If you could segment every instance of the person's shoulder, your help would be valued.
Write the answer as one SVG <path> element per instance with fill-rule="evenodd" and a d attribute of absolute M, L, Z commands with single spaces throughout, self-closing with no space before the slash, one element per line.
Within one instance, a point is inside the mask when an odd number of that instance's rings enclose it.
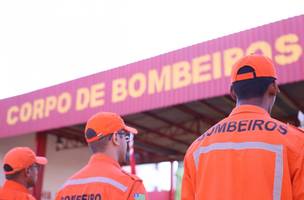
<path fill-rule="evenodd" d="M 288 131 L 292 131 L 294 133 L 299 134 L 299 135 L 304 137 L 304 130 L 301 128 L 295 126 L 291 124 L 287 123 Z"/>
<path fill-rule="evenodd" d="M 185 154 L 185 159 L 187 159 L 192 156 L 192 153 L 200 146 L 201 142 L 200 137 L 198 138 L 194 141 L 193 142 L 188 148 Z"/>
<path fill-rule="evenodd" d="M 0 187 L 0 200 L 2 200 L 5 194 L 3 189 L 4 188 Z"/>
<path fill-rule="evenodd" d="M 141 179 L 136 175 L 130 173 L 122 169 L 121 168 L 121 172 L 125 175 L 123 176 L 128 177 L 126 178 L 133 182 L 134 181 L 142 181 L 142 179 Z"/>
<path fill-rule="evenodd" d="M 271 118 L 279 127 L 281 131 L 280 132 L 281 134 L 285 136 L 290 137 L 302 138 L 304 143 L 304 130 L 292 124 L 283 122 L 274 118 Z"/>
<path fill-rule="evenodd" d="M 30 194 L 27 194 L 26 199 L 27 200 L 35 200 L 37 199 Z"/>
<path fill-rule="evenodd" d="M 213 132 L 209 130 L 211 130 L 215 127 L 223 122 L 227 121 L 228 120 L 230 119 L 227 117 L 225 118 L 223 118 L 223 119 L 212 126 L 210 127 L 205 131 L 195 140 L 193 142 L 188 149 L 187 152 L 191 153 L 192 152 L 196 150 L 200 145 L 204 139 L 208 137 L 210 132 Z"/>
<path fill-rule="evenodd" d="M 296 153 L 297 154 L 302 154 L 300 153 L 304 151 L 304 130 L 291 124 L 286 124 L 287 126 L 288 133 L 286 134 L 288 138 L 287 141 L 288 146 L 292 152 Z"/>
<path fill-rule="evenodd" d="M 36 198 L 32 196 L 33 195 L 27 193 L 21 192 L 10 190 L 5 190 L 1 188 L 0 189 L 0 200 L 16 199 L 21 200 L 36 200 Z"/>

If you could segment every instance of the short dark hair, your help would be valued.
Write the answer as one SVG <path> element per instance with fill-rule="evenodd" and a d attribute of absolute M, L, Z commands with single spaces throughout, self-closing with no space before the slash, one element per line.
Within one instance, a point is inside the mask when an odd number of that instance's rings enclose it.
<path fill-rule="evenodd" d="M 265 93 L 268 87 L 271 83 L 274 83 L 275 79 L 270 77 L 259 77 L 261 78 L 257 78 L 246 80 L 234 82 L 231 87 L 232 91 L 233 89 L 238 99 L 242 100 L 243 99 L 247 99 L 251 98 L 262 97 Z"/>
<path fill-rule="evenodd" d="M 114 133 L 113 134 L 107 135 L 101 138 L 96 141 L 89 143 L 88 144 L 88 145 L 93 153 L 102 152 L 104 152 L 106 148 L 107 145 L 112 138 Z M 125 131 L 126 130 L 120 130 L 115 133 L 118 134 L 121 139 L 124 135 L 130 135 L 130 133 Z"/>
<path fill-rule="evenodd" d="M 5 174 L 5 178 L 8 180 L 16 180 L 16 179 L 20 174 L 22 170 L 18 171 L 12 174 Z"/>
<path fill-rule="evenodd" d="M 105 136 L 98 140 L 90 143 L 88 145 L 93 153 L 102 152 L 104 152 L 106 148 L 107 145 L 111 139 L 113 135 L 112 133 L 111 135 L 109 135 Z"/>
<path fill-rule="evenodd" d="M 23 170 L 19 170 L 21 171 L 18 171 L 12 174 L 5 174 L 6 179 L 9 180 L 13 180 L 17 178 L 21 172 Z M 9 164 L 5 164 L 3 165 L 3 169 L 5 172 L 9 172 L 13 171 L 13 169 Z"/>

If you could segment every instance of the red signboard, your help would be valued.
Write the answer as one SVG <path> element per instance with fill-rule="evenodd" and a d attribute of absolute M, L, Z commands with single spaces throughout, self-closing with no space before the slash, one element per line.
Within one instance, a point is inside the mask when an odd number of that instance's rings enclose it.
<path fill-rule="evenodd" d="M 229 77 L 231 68 L 235 61 L 244 55 L 254 53 L 260 53 L 272 57 L 277 67 L 280 84 L 304 80 L 304 61 L 303 56 L 304 38 L 303 34 L 304 26 L 304 15 L 274 23 L 198 44 L 111 70 L 26 94 L 6 99 L 0 101 L 0 137 L 7 137 L 32 132 L 67 126 L 85 122 L 92 114 L 102 110 L 116 112 L 122 115 L 130 114 L 152 109 L 223 95 L 228 93 L 230 85 Z"/>

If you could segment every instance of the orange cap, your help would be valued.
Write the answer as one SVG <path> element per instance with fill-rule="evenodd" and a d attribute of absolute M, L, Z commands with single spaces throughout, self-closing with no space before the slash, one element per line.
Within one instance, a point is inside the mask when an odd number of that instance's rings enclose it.
<path fill-rule="evenodd" d="M 237 81 L 241 81 L 246 80 L 263 77 L 268 78 L 273 78 L 277 79 L 276 69 L 275 68 L 273 63 L 271 59 L 265 56 L 261 55 L 253 55 L 253 54 L 244 57 L 237 61 L 235 65 L 233 66 L 231 76 L 231 82 L 233 83 Z M 247 67 L 247 69 L 244 68 Z"/>
<path fill-rule="evenodd" d="M 85 132 L 85 136 L 86 140 L 88 143 L 93 142 L 104 136 L 114 133 L 120 130 L 125 130 L 131 133 L 136 134 L 139 132 L 134 128 L 125 125 L 124 121 L 123 120 L 120 116 L 115 113 L 107 112 L 101 112 L 92 116 L 88 121 L 86 125 Z"/>
<path fill-rule="evenodd" d="M 36 156 L 35 152 L 29 148 L 27 147 L 16 147 L 7 152 L 3 159 L 4 167 L 4 173 L 7 174 L 13 174 L 17 172 L 30 166 L 35 163 L 42 165 L 48 164 L 47 163 L 47 159 L 44 157 Z"/>

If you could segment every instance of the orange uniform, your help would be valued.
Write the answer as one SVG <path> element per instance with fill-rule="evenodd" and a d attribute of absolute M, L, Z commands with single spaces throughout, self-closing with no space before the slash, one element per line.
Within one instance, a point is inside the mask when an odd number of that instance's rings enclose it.
<path fill-rule="evenodd" d="M 35 199 L 30 193 L 27 188 L 26 188 L 22 185 L 14 181 L 7 180 L 4 184 L 2 188 L 0 188 L 0 200 L 35 200 Z"/>
<path fill-rule="evenodd" d="M 275 200 L 304 199 L 304 134 L 298 129 L 290 125 L 285 124 L 272 118 L 263 108 L 251 105 L 242 105 L 235 108 L 229 116 L 212 127 L 196 140 L 187 151 L 184 161 L 184 173 L 182 187 L 182 200 L 214 200 L 223 199 L 227 200 L 231 199 L 236 200 L 266 200 L 271 199 Z"/>
<path fill-rule="evenodd" d="M 64 185 L 62 189 L 58 192 L 56 196 L 56 200 L 70 200 L 74 199 L 99 200 L 146 200 L 147 198 L 145 189 L 141 180 L 137 176 L 129 174 L 123 171 L 120 166 L 118 162 L 109 157 L 101 153 L 97 153 L 92 155 L 88 164 L 78 172 L 69 179 L 67 181 Z"/>

